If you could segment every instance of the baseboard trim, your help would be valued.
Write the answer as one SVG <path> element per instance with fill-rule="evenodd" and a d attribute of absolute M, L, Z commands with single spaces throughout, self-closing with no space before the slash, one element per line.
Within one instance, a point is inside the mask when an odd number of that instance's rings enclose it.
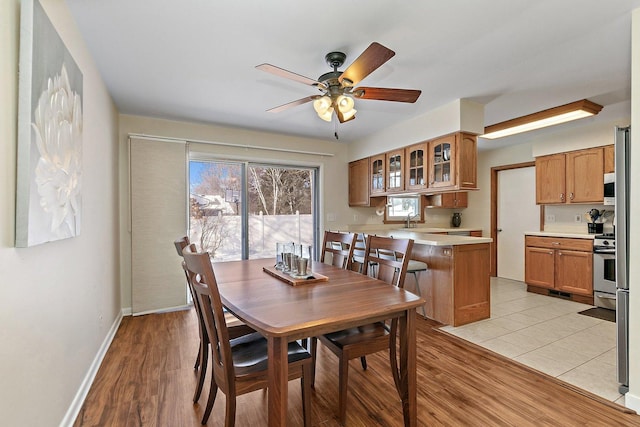
<path fill-rule="evenodd" d="M 102 344 L 80 386 L 72 402 L 60 424 L 60 427 L 72 426 L 80 411 L 92 384 L 103 360 L 113 340 L 122 320 L 125 310 L 121 310 L 120 314 L 116 318 Z"/>
<path fill-rule="evenodd" d="M 628 392 L 625 395 L 625 406 L 630 409 L 634 410 L 639 413 L 640 413 L 640 396 L 637 396 Z"/>

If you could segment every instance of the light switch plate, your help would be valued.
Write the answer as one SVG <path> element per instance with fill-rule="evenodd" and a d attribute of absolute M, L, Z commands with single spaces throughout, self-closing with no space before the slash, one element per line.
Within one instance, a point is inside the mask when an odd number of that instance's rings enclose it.
<path fill-rule="evenodd" d="M 579 214 L 575 214 L 574 221 L 576 223 L 581 223 L 582 221 L 582 216 Z"/>

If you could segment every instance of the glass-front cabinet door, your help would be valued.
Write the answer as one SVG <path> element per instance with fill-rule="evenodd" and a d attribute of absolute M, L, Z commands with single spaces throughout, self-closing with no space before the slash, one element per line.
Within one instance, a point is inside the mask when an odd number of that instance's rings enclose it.
<path fill-rule="evenodd" d="M 455 147 L 455 135 L 450 135 L 429 142 L 429 188 L 447 187 L 455 185 L 455 160 L 456 156 Z"/>
<path fill-rule="evenodd" d="M 370 157 L 370 165 L 371 171 L 370 175 L 371 179 L 371 185 L 370 192 L 372 195 L 378 193 L 385 193 L 385 154 Z"/>
<path fill-rule="evenodd" d="M 387 192 L 395 192 L 404 190 L 403 161 L 404 149 L 398 150 L 386 153 L 386 162 L 387 184 L 386 188 Z"/>
<path fill-rule="evenodd" d="M 421 143 L 406 148 L 405 153 L 405 160 L 406 164 L 405 171 L 405 190 L 417 190 L 426 188 L 428 176 L 427 175 L 427 143 Z"/>

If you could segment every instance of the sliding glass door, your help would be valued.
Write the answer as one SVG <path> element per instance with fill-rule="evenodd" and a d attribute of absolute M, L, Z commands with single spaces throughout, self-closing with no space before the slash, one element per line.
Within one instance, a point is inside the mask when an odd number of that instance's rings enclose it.
<path fill-rule="evenodd" d="M 276 242 L 294 242 L 317 246 L 317 168 L 220 161 L 200 161 L 192 160 L 189 165 L 190 189 L 190 238 L 198 247 L 210 252 L 213 262 L 274 257 Z"/>

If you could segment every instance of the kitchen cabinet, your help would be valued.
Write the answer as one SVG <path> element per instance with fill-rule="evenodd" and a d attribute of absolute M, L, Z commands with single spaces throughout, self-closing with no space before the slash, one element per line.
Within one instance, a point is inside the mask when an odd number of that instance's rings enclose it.
<path fill-rule="evenodd" d="M 559 238 L 553 237 L 525 236 L 525 280 L 529 291 L 554 295 L 567 296 L 577 301 L 590 304 L 593 302 L 593 241 L 589 239 Z"/>
<path fill-rule="evenodd" d="M 355 161 L 349 163 L 349 187 L 348 198 L 349 206 L 370 206 L 369 187 L 369 158 L 366 158 Z"/>
<path fill-rule="evenodd" d="M 405 190 L 422 190 L 427 188 L 428 177 L 427 172 L 427 143 L 421 143 L 410 146 L 405 149 Z"/>
<path fill-rule="evenodd" d="M 536 204 L 592 203 L 603 203 L 603 175 L 600 171 L 604 171 L 604 151 L 602 147 L 538 157 L 536 159 Z"/>
<path fill-rule="evenodd" d="M 429 182 L 428 186 L 430 190 L 448 190 L 475 189 L 477 185 L 477 143 L 475 135 L 460 132 L 448 135 L 429 141 L 427 147 Z"/>
<path fill-rule="evenodd" d="M 404 167 L 403 163 L 404 155 L 404 149 L 398 149 L 385 154 L 385 160 L 386 164 L 385 169 L 386 179 L 386 192 L 389 193 L 403 191 L 404 189 Z"/>
<path fill-rule="evenodd" d="M 603 148 L 604 152 L 604 173 L 615 173 L 615 158 L 614 145 L 608 145 Z"/>
<path fill-rule="evenodd" d="M 379 155 L 373 156 L 369 158 L 370 178 L 371 182 L 370 189 L 370 195 L 374 195 L 386 192 L 385 191 L 385 181 L 386 177 L 385 172 L 385 157 L 384 153 Z"/>
<path fill-rule="evenodd" d="M 467 192 L 453 192 L 449 193 L 442 193 L 425 196 L 425 201 L 424 206 L 428 208 L 466 208 L 468 205 L 468 201 Z"/>

